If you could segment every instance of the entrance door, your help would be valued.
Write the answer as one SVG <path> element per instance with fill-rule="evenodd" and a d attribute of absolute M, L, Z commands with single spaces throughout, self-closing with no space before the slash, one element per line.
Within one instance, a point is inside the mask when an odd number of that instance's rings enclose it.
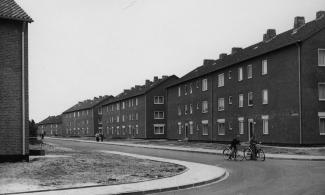
<path fill-rule="evenodd" d="M 252 119 L 248 119 L 248 130 L 249 142 L 255 134 L 254 129 L 254 120 Z"/>
<path fill-rule="evenodd" d="M 184 139 L 188 139 L 189 125 L 188 123 L 185 123 L 185 133 L 184 137 L 185 135 Z"/>

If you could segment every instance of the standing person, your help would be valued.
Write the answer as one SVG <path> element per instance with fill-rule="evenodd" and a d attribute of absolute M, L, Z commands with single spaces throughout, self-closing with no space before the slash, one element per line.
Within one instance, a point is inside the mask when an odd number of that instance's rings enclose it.
<path fill-rule="evenodd" d="M 103 142 L 104 136 L 102 132 L 100 134 L 100 138 L 101 142 Z"/>
<path fill-rule="evenodd" d="M 99 142 L 99 136 L 98 131 L 95 135 L 96 141 Z"/>
<path fill-rule="evenodd" d="M 257 151 L 256 146 L 257 142 L 255 138 L 255 137 L 254 135 L 250 141 L 250 147 L 252 151 L 251 160 L 256 160 Z"/>
<path fill-rule="evenodd" d="M 232 149 L 232 151 L 229 157 L 229 161 L 232 157 L 235 159 L 236 159 L 237 151 L 237 145 L 240 145 L 239 135 L 237 135 L 231 142 L 230 149 Z"/>

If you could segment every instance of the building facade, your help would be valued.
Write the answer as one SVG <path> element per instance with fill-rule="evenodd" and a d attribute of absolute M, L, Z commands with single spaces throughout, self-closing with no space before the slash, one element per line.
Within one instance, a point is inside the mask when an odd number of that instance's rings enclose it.
<path fill-rule="evenodd" d="M 102 110 L 103 114 L 103 132 L 105 137 L 114 138 L 132 138 L 155 139 L 159 139 L 166 138 L 167 117 L 166 110 L 167 106 L 166 95 L 166 87 L 178 79 L 175 75 L 171 76 L 163 76 L 162 78 L 154 77 L 153 81 L 146 80 L 146 84 L 142 86 L 137 85 L 129 90 L 124 90 L 124 92 L 120 94 L 107 104 L 103 104 Z"/>
<path fill-rule="evenodd" d="M 263 41 L 246 48 L 233 48 L 231 54 L 220 54 L 219 60 L 205 60 L 203 65 L 182 77 L 178 82 L 168 88 L 168 139 L 184 139 L 202 141 L 208 141 L 229 142 L 235 135 L 240 135 L 241 141 L 249 141 L 253 137 L 265 143 L 276 144 L 325 144 L 325 14 L 321 10 L 316 15 L 316 19 L 306 24 L 303 17 L 295 17 L 294 28 L 277 35 L 275 29 L 269 29 L 263 37 Z"/>
<path fill-rule="evenodd" d="M 78 103 L 72 107 L 62 113 L 62 136 L 94 136 L 98 132 L 102 131 L 102 105 L 111 100 L 114 97 L 106 95 L 107 96 L 102 96 L 96 97 L 91 100 L 89 99 Z"/>
<path fill-rule="evenodd" d="M 29 118 L 28 111 L 28 31 L 28 23 L 34 22 L 14 0 L 8 0 L 4 1 L 0 1 L 0 111 L 0 162 L 4 161 L 29 160 L 29 149 L 28 145 L 29 137 L 28 122 Z"/>
<path fill-rule="evenodd" d="M 56 116 L 50 116 L 45 119 L 39 123 L 38 124 L 38 134 L 42 134 L 46 136 L 61 136 L 62 134 L 62 116 L 60 115 Z"/>

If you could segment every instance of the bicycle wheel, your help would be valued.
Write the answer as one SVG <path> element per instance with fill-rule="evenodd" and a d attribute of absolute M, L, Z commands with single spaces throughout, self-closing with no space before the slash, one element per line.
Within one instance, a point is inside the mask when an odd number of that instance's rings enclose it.
<path fill-rule="evenodd" d="M 252 154 L 252 150 L 250 148 L 246 148 L 245 150 L 244 148 L 244 158 L 247 160 L 251 160 Z"/>
<path fill-rule="evenodd" d="M 257 159 L 257 160 L 261 161 L 265 161 L 265 154 L 263 150 L 261 149 L 260 148 L 257 152 L 257 157 L 256 155 Z"/>
<path fill-rule="evenodd" d="M 225 148 L 223 151 L 223 156 L 225 160 L 228 160 L 230 155 L 231 155 L 231 150 L 229 148 Z"/>

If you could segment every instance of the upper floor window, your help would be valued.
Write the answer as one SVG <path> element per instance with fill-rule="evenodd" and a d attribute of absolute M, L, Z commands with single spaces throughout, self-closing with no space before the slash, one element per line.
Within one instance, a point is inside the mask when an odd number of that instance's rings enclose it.
<path fill-rule="evenodd" d="M 164 104 L 164 96 L 155 96 L 154 99 L 154 104 Z"/>
<path fill-rule="evenodd" d="M 181 116 L 182 114 L 182 110 L 180 105 L 178 105 L 177 109 L 178 107 L 178 116 Z"/>
<path fill-rule="evenodd" d="M 249 92 L 248 95 L 248 106 L 252 106 L 253 104 L 253 92 Z"/>
<path fill-rule="evenodd" d="M 102 107 L 99 107 L 98 110 L 98 114 L 100 114 L 101 116 L 102 112 Z M 79 115 L 79 114 L 78 113 L 78 115 Z"/>
<path fill-rule="evenodd" d="M 192 114 L 193 112 L 193 105 L 191 103 L 189 106 L 189 113 Z"/>
<path fill-rule="evenodd" d="M 129 106 L 130 108 L 132 103 L 131 102 L 131 98 L 129 101 Z"/>
<path fill-rule="evenodd" d="M 164 119 L 164 112 L 162 111 L 155 111 L 154 114 L 154 119 Z"/>
<path fill-rule="evenodd" d="M 120 108 L 120 104 L 118 102 L 116 105 L 116 110 L 118 111 Z"/>
<path fill-rule="evenodd" d="M 136 98 L 135 101 L 135 105 L 138 106 L 138 98 Z"/>
<path fill-rule="evenodd" d="M 207 91 L 208 89 L 208 84 L 207 79 L 202 79 L 202 91 Z"/>
<path fill-rule="evenodd" d="M 269 134 L 269 129 L 268 126 L 269 128 L 268 122 L 269 124 L 268 119 L 269 121 L 269 116 L 267 115 L 262 115 L 262 118 L 261 116 L 263 123 L 263 134 Z"/>
<path fill-rule="evenodd" d="M 228 102 L 230 103 L 228 104 L 232 104 L 232 96 L 229 96 Z"/>
<path fill-rule="evenodd" d="M 262 61 L 262 75 L 266 75 L 268 71 L 267 64 L 267 60 L 265 59 L 263 60 Z"/>
<path fill-rule="evenodd" d="M 252 65 L 248 65 L 247 68 L 247 77 L 248 79 L 252 78 L 253 71 L 252 70 Z"/>
<path fill-rule="evenodd" d="M 244 95 L 243 94 L 239 94 L 238 101 L 238 103 L 239 107 L 243 107 Z"/>
<path fill-rule="evenodd" d="M 243 69 L 244 68 L 240 67 L 238 69 L 238 81 L 242 81 L 243 79 Z"/>
<path fill-rule="evenodd" d="M 218 87 L 220 87 L 224 86 L 224 73 L 220 74 L 218 76 Z"/>
<path fill-rule="evenodd" d="M 122 109 L 125 109 L 125 102 L 122 102 Z"/>
<path fill-rule="evenodd" d="M 178 95 L 180 98 L 181 94 L 181 87 L 178 87 Z"/>
<path fill-rule="evenodd" d="M 196 82 L 196 88 L 199 88 L 199 85 L 200 81 L 198 79 Z"/>
<path fill-rule="evenodd" d="M 325 101 L 325 83 L 318 83 L 319 100 L 321 101 Z"/>
<path fill-rule="evenodd" d="M 184 85 L 184 95 L 187 95 L 188 93 L 188 86 L 186 85 Z"/>
<path fill-rule="evenodd" d="M 202 101 L 202 113 L 207 113 L 208 111 L 208 101 Z"/>
<path fill-rule="evenodd" d="M 269 90 L 266 89 L 262 90 L 262 104 L 268 104 L 268 91 Z"/>
<path fill-rule="evenodd" d="M 318 65 L 321 66 L 325 66 L 325 49 L 318 49 Z"/>
<path fill-rule="evenodd" d="M 225 106 L 224 102 L 224 98 L 218 98 L 218 111 L 223 111 Z"/>
<path fill-rule="evenodd" d="M 188 108 L 186 104 L 184 107 L 184 113 L 186 116 L 188 112 Z"/>
<path fill-rule="evenodd" d="M 192 94 L 193 93 L 192 84 L 191 82 L 189 85 L 189 94 Z"/>

